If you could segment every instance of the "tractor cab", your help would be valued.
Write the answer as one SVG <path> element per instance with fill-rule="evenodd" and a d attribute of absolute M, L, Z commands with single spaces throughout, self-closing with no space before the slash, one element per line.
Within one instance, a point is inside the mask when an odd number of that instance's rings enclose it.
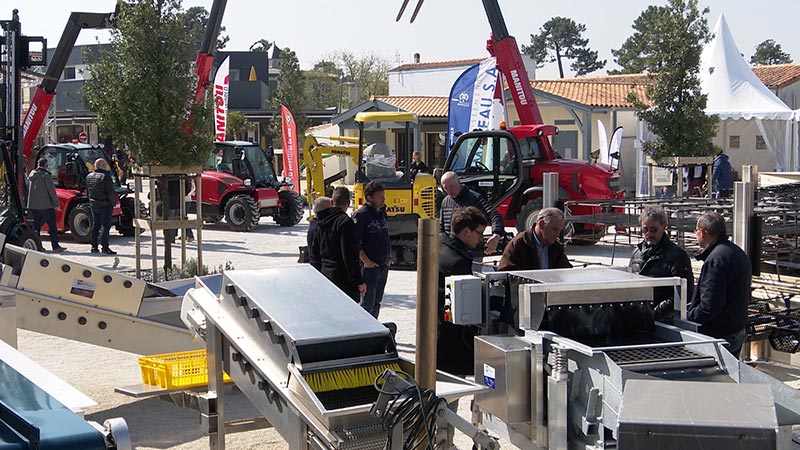
<path fill-rule="evenodd" d="M 115 189 L 118 194 L 126 194 L 132 192 L 128 186 L 121 184 L 116 165 L 111 161 L 105 153 L 102 145 L 95 145 L 79 143 L 67 143 L 63 144 L 52 144 L 41 147 L 37 153 L 37 159 L 43 158 L 47 159 L 52 178 L 56 188 L 64 189 L 83 190 L 86 186 L 85 181 L 88 174 L 94 170 L 94 162 L 99 158 L 105 159 L 111 168 L 110 172 Z"/>
<path fill-rule="evenodd" d="M 214 150 L 206 162 L 206 169 L 221 172 L 227 173 L 243 180 L 246 184 L 257 188 L 280 188 L 286 184 L 279 181 L 276 175 L 273 160 L 273 156 L 256 144 L 244 141 L 217 142 Z"/>

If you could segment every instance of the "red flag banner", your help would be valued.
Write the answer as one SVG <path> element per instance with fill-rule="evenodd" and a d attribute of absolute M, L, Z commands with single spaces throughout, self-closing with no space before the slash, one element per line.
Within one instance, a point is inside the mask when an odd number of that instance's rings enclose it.
<path fill-rule="evenodd" d="M 214 86 L 215 108 L 214 112 L 215 132 L 215 141 L 220 142 L 225 140 L 226 134 L 229 86 L 229 57 L 228 55 L 219 67 L 215 79 Z"/>
<path fill-rule="evenodd" d="M 283 161 L 284 175 L 291 178 L 295 192 L 300 193 L 299 178 L 299 170 L 297 140 L 297 134 L 296 125 L 292 113 L 285 105 L 281 105 L 282 133 Z"/>

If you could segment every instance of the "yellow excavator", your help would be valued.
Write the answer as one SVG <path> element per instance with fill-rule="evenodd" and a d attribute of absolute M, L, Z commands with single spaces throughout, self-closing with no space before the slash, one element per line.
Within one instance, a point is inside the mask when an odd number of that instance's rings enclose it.
<path fill-rule="evenodd" d="M 356 209 L 365 203 L 364 186 L 370 181 L 379 181 L 385 186 L 387 214 L 389 221 L 393 266 L 400 268 L 412 268 L 416 267 L 417 231 L 417 220 L 421 218 L 434 218 L 436 209 L 436 181 L 431 174 L 418 174 L 412 179 L 409 170 L 412 150 L 409 143 L 413 142 L 412 126 L 418 122 L 414 113 L 392 112 L 360 112 L 354 119 L 359 131 L 359 137 L 331 137 L 330 140 L 340 143 L 332 145 L 321 144 L 312 136 L 306 136 L 303 155 L 306 174 L 306 195 L 309 202 L 327 193 L 326 188 L 334 181 L 342 178 L 347 174 L 340 172 L 326 179 L 323 172 L 322 158 L 327 155 L 345 156 L 351 158 L 356 169 L 353 191 L 353 208 Z M 401 140 L 406 145 L 395 154 L 386 144 L 374 143 L 366 146 L 365 129 L 404 129 L 405 138 Z M 402 161 L 403 167 L 396 167 L 396 160 Z"/>

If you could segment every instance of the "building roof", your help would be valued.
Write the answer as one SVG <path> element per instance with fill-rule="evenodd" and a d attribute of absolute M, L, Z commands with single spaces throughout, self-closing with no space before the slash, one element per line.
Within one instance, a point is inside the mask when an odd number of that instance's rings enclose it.
<path fill-rule="evenodd" d="M 610 75 L 546 80 L 532 80 L 531 84 L 535 91 L 559 97 L 569 101 L 597 108 L 614 108 L 629 109 L 634 107 L 627 99 L 629 92 L 635 92 L 641 99 L 646 99 L 646 87 L 654 82 L 654 79 L 645 74 Z M 447 117 L 447 97 L 419 96 L 378 96 L 373 99 L 392 105 L 400 110 L 414 113 L 422 117 Z M 783 64 L 766 66 L 753 66 L 753 71 L 764 84 L 773 89 L 783 87 L 800 81 L 800 64 Z M 429 68 L 462 65 L 470 65 L 482 60 L 470 60 L 413 64 L 401 66 L 392 70 L 400 70 L 405 67 L 414 66 L 424 66 Z"/>
<path fill-rule="evenodd" d="M 399 66 L 389 70 L 389 72 L 395 72 L 411 70 L 425 70 L 432 69 L 453 68 L 470 66 L 474 64 L 479 63 L 486 58 L 478 58 L 476 59 L 471 59 L 435 62 L 423 63 L 410 63 Z"/>
<path fill-rule="evenodd" d="M 437 117 L 446 118 L 448 114 L 448 104 L 447 97 L 425 96 L 377 96 L 372 99 L 389 104 L 403 111 L 414 113 L 421 117 Z"/>
<path fill-rule="evenodd" d="M 756 76 L 768 87 L 772 89 L 785 87 L 800 80 L 800 64 L 778 64 L 776 65 L 760 65 L 751 67 Z"/>
<path fill-rule="evenodd" d="M 645 90 L 647 86 L 654 82 L 645 74 L 634 74 L 632 75 L 610 75 L 595 77 L 587 77 L 547 80 L 533 80 L 531 84 L 534 90 L 560 97 L 573 102 L 593 107 L 612 108 L 630 108 L 634 106 L 626 99 L 629 93 L 634 92 L 642 99 L 646 98 Z"/>

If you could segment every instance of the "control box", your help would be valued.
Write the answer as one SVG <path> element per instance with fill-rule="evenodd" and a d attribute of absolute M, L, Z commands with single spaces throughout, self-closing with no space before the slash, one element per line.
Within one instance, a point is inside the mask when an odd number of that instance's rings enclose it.
<path fill-rule="evenodd" d="M 463 325 L 478 325 L 483 323 L 482 289 L 481 278 L 470 275 L 460 275 L 456 276 L 445 277 L 445 309 L 450 311 L 449 317 L 449 321 L 454 324 Z"/>

